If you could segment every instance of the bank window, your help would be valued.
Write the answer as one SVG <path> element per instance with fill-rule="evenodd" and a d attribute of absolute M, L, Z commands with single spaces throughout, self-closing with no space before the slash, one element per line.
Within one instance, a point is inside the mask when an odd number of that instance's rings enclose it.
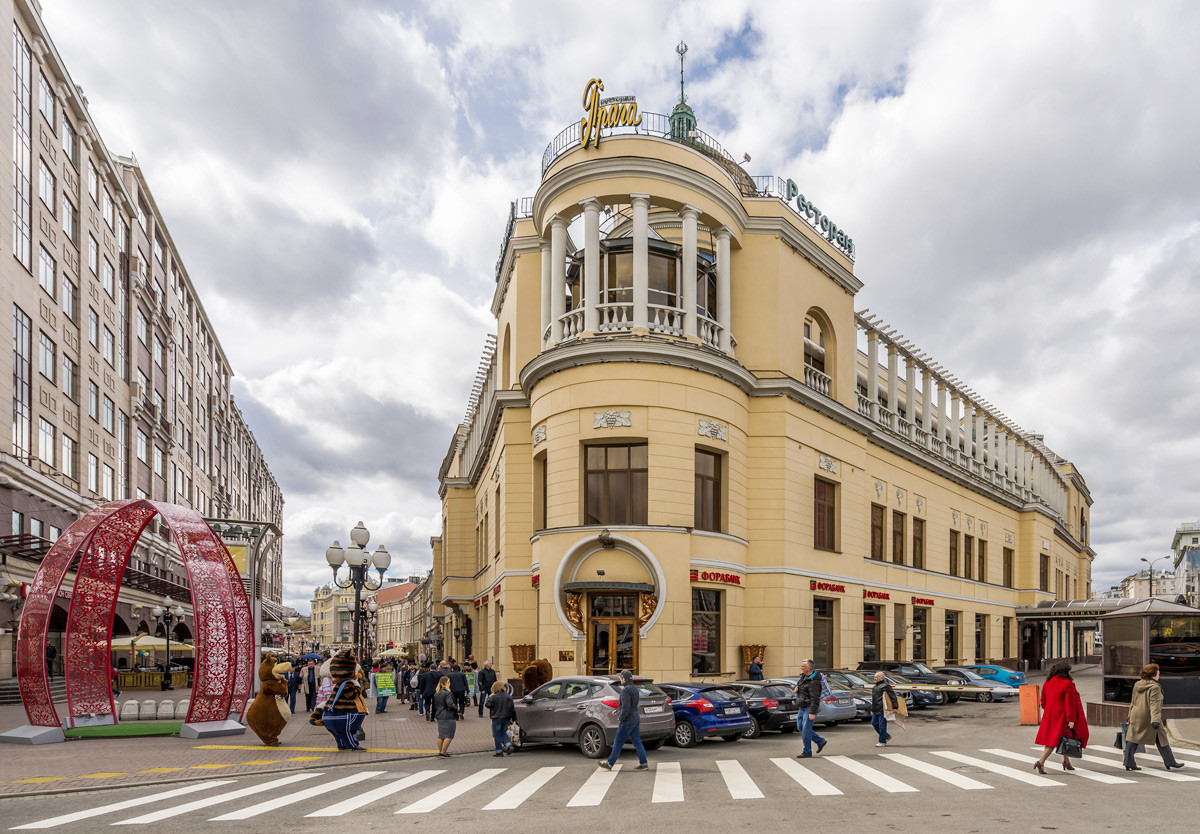
<path fill-rule="evenodd" d="M 957 576 L 959 568 L 959 539 L 960 535 L 958 531 L 951 530 L 949 533 L 949 568 L 948 573 L 953 576 Z"/>
<path fill-rule="evenodd" d="M 863 661 L 879 661 L 880 628 L 882 617 L 883 607 L 866 603 L 863 607 L 864 611 L 863 620 Z"/>
<path fill-rule="evenodd" d="M 1005 547 L 1002 554 L 1003 560 L 1003 583 L 1005 587 L 1014 588 L 1014 577 L 1013 573 L 1014 565 L 1014 553 L 1012 549 Z"/>
<path fill-rule="evenodd" d="M 892 561 L 896 564 L 905 564 L 905 514 L 893 511 L 892 524 Z"/>
<path fill-rule="evenodd" d="M 1040 557 L 1039 582 L 1039 589 L 1043 591 L 1049 591 L 1050 575 L 1049 554 L 1042 554 Z"/>
<path fill-rule="evenodd" d="M 973 578 L 974 542 L 974 538 L 968 535 L 964 537 L 963 558 L 963 576 L 968 579 Z"/>
<path fill-rule="evenodd" d="M 692 676 L 719 674 L 721 670 L 721 592 L 713 590 L 699 589 L 692 589 Z"/>
<path fill-rule="evenodd" d="M 813 616 L 813 659 L 818 669 L 831 668 L 833 655 L 834 613 L 834 604 L 832 600 L 826 599 L 814 599 Z"/>
<path fill-rule="evenodd" d="M 925 552 L 924 543 L 925 523 L 924 519 L 914 518 L 912 522 L 912 566 L 919 569 L 924 569 L 924 558 Z"/>
<path fill-rule="evenodd" d="M 954 611 L 945 611 L 945 645 L 946 663 L 955 664 L 959 660 L 960 636 L 960 612 Z"/>
<path fill-rule="evenodd" d="M 645 443 L 633 445 L 602 445 L 585 447 L 585 500 L 587 524 L 646 524 L 648 497 L 648 447 Z"/>
<path fill-rule="evenodd" d="M 977 555 L 978 563 L 977 580 L 984 582 L 988 581 L 987 576 L 987 541 L 980 539 L 977 543 Z"/>
<path fill-rule="evenodd" d="M 871 543 L 870 558 L 880 561 L 884 560 L 884 526 L 885 510 L 882 506 L 871 504 Z"/>
<path fill-rule="evenodd" d="M 1012 618 L 1006 617 L 1003 620 L 1002 649 L 1002 656 L 1005 658 L 1012 658 L 1011 646 Z M 980 659 L 977 658 L 977 662 L 981 662 Z"/>
<path fill-rule="evenodd" d="M 914 607 L 913 612 L 912 656 L 914 661 L 927 661 L 927 645 L 928 615 L 929 609 L 924 607 Z"/>
<path fill-rule="evenodd" d="M 820 478 L 814 478 L 814 546 L 819 549 L 836 550 L 836 485 Z"/>
<path fill-rule="evenodd" d="M 700 449 L 695 449 L 695 472 L 694 525 L 695 529 L 711 531 L 721 531 L 721 455 Z"/>

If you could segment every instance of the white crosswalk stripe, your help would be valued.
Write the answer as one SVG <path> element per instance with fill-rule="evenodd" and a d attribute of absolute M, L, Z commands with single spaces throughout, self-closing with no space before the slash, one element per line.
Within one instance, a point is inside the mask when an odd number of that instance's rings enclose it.
<path fill-rule="evenodd" d="M 890 793 L 911 792 L 919 792 L 917 789 L 859 761 L 843 756 L 823 756 L 823 760 L 828 761 L 857 775 Z"/>
<path fill-rule="evenodd" d="M 1114 749 L 1110 750 L 1103 748 L 1095 750 L 1087 749 L 1085 761 L 1094 764 L 1098 764 L 1111 768 L 1124 769 L 1122 754 Z M 1183 782 L 1191 782 L 1200 781 L 1200 778 L 1173 772 L 1169 772 L 1152 767 L 1145 767 L 1139 773 L 1143 775 L 1170 781 Z M 1161 767 L 1161 759 L 1158 766 Z"/>
<path fill-rule="evenodd" d="M 991 790 L 992 786 L 934 764 L 929 764 L 903 754 L 891 753 L 884 753 L 883 757 L 891 761 L 908 767 L 965 790 Z"/>
<path fill-rule="evenodd" d="M 379 800 L 444 773 L 444 770 L 427 770 L 410 775 L 378 788 L 354 796 L 348 799 L 306 815 L 308 817 L 337 817 Z"/>
<path fill-rule="evenodd" d="M 173 799 L 179 796 L 233 783 L 234 780 L 217 780 L 183 787 L 82 811 L 75 812 L 11 828 L 10 830 L 35 829 L 49 828 L 68 824 L 82 820 L 139 806 Z"/>
<path fill-rule="evenodd" d="M 362 771 L 340 779 L 314 786 L 307 787 L 292 793 L 274 797 L 270 799 L 243 809 L 215 817 L 210 821 L 226 821 L 243 820 L 287 806 L 292 805 L 299 801 L 332 792 L 376 776 L 383 775 L 385 771 Z"/>
<path fill-rule="evenodd" d="M 817 796 L 842 795 L 841 791 L 821 777 L 791 758 L 773 758 L 770 760 L 812 795 Z"/>
<path fill-rule="evenodd" d="M 126 825 L 145 824 L 187 814 L 214 805 L 277 789 L 292 784 L 325 775 L 319 772 L 305 772 L 243 788 L 230 792 L 153 812 L 142 816 L 116 822 L 112 825 Z"/>
<path fill-rule="evenodd" d="M 652 797 L 652 803 L 684 802 L 684 795 L 680 762 L 658 762 L 655 767 L 656 777 Z"/>
<path fill-rule="evenodd" d="M 1131 784 L 1134 780 L 1096 772 L 1081 765 L 1069 772 L 1082 778 L 1107 784 Z M 995 748 L 981 749 L 982 752 L 1021 762 L 1030 763 L 1038 761 L 1038 757 L 1026 755 Z M 1052 761 L 1047 763 L 1047 766 L 1053 765 Z"/>
<path fill-rule="evenodd" d="M 1188 758 L 1200 758 L 1200 751 L 1171 747 L 1176 756 L 1182 755 Z"/>
<path fill-rule="evenodd" d="M 733 799 L 761 799 L 765 796 L 739 762 L 735 760 L 717 760 L 716 764 Z"/>
<path fill-rule="evenodd" d="M 559 767 L 543 767 L 531 774 L 515 786 L 484 807 L 483 810 L 501 810 L 516 809 L 527 799 L 543 787 L 555 776 L 565 768 Z"/>
<path fill-rule="evenodd" d="M 608 771 L 598 768 L 572 798 L 567 804 L 567 807 L 581 807 L 596 806 L 601 803 L 623 765 L 617 763 Z"/>
<path fill-rule="evenodd" d="M 1004 765 L 950 751 L 930 751 L 934 755 L 970 765 L 1037 787 L 1044 787 L 1065 786 L 1065 783 L 1053 780 L 1046 777 L 1018 770 Z"/>
<path fill-rule="evenodd" d="M 485 768 L 406 807 L 395 812 L 398 814 L 428 813 L 436 809 L 505 771 L 505 768 Z"/>

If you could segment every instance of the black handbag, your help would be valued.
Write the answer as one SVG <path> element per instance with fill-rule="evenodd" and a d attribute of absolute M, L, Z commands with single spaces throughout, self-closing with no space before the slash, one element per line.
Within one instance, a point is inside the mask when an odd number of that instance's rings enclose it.
<path fill-rule="evenodd" d="M 1124 732 L 1120 730 L 1117 730 L 1114 745 L 1115 749 L 1124 751 Z"/>
<path fill-rule="evenodd" d="M 1083 746 L 1081 740 L 1075 736 L 1073 729 L 1068 731 L 1069 734 L 1061 738 L 1056 748 L 1057 753 L 1066 757 L 1075 758 L 1082 758 Z"/>

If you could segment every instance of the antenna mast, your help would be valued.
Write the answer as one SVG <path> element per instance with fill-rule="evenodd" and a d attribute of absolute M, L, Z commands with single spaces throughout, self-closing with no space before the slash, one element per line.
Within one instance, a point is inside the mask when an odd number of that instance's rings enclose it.
<path fill-rule="evenodd" d="M 680 103 L 685 103 L 686 99 L 684 91 L 684 57 L 688 50 L 687 44 L 681 40 L 675 49 L 680 59 Z"/>

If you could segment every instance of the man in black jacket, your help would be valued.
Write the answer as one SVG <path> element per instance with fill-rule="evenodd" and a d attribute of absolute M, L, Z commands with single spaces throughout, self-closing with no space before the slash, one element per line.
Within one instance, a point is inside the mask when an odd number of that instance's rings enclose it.
<path fill-rule="evenodd" d="M 620 674 L 622 688 L 616 713 L 618 718 L 618 728 L 611 752 L 607 760 L 598 762 L 599 767 L 606 770 L 611 770 L 617 759 L 626 740 L 631 740 L 640 761 L 635 770 L 644 771 L 649 769 L 645 750 L 640 735 L 640 692 L 632 681 L 632 672 L 624 669 Z"/>
<path fill-rule="evenodd" d="M 493 663 L 489 660 L 484 663 L 484 668 L 477 673 L 477 691 L 480 693 L 478 715 L 482 718 L 485 700 L 491 692 L 493 684 L 497 681 L 497 675 L 493 668 Z"/>
<path fill-rule="evenodd" d="M 467 681 L 466 676 L 459 666 L 455 665 L 449 673 L 450 685 L 450 689 L 455 701 L 459 719 L 465 718 L 465 706 L 467 702 Z"/>
<path fill-rule="evenodd" d="M 423 672 L 420 680 L 421 690 L 425 706 L 426 720 L 432 722 L 434 718 L 433 699 L 439 679 L 450 670 L 440 667 L 436 669 L 431 668 Z"/>
<path fill-rule="evenodd" d="M 811 745 L 815 742 L 817 746 L 816 753 L 820 753 L 828 741 L 815 732 L 815 720 L 821 704 L 822 694 L 822 679 L 820 673 L 815 670 L 815 662 L 809 658 L 801 663 L 801 673 L 795 689 L 799 699 L 800 710 L 797 716 L 797 727 L 802 736 L 803 750 L 796 758 L 808 758 L 813 756 Z"/>
<path fill-rule="evenodd" d="M 874 675 L 874 685 L 872 690 L 871 709 L 871 723 L 878 735 L 877 747 L 884 747 L 891 738 L 887 730 L 887 721 L 885 713 L 886 706 L 884 697 L 885 693 L 891 698 L 891 705 L 895 705 L 899 702 L 896 692 L 886 680 L 883 671 L 876 671 Z"/>

